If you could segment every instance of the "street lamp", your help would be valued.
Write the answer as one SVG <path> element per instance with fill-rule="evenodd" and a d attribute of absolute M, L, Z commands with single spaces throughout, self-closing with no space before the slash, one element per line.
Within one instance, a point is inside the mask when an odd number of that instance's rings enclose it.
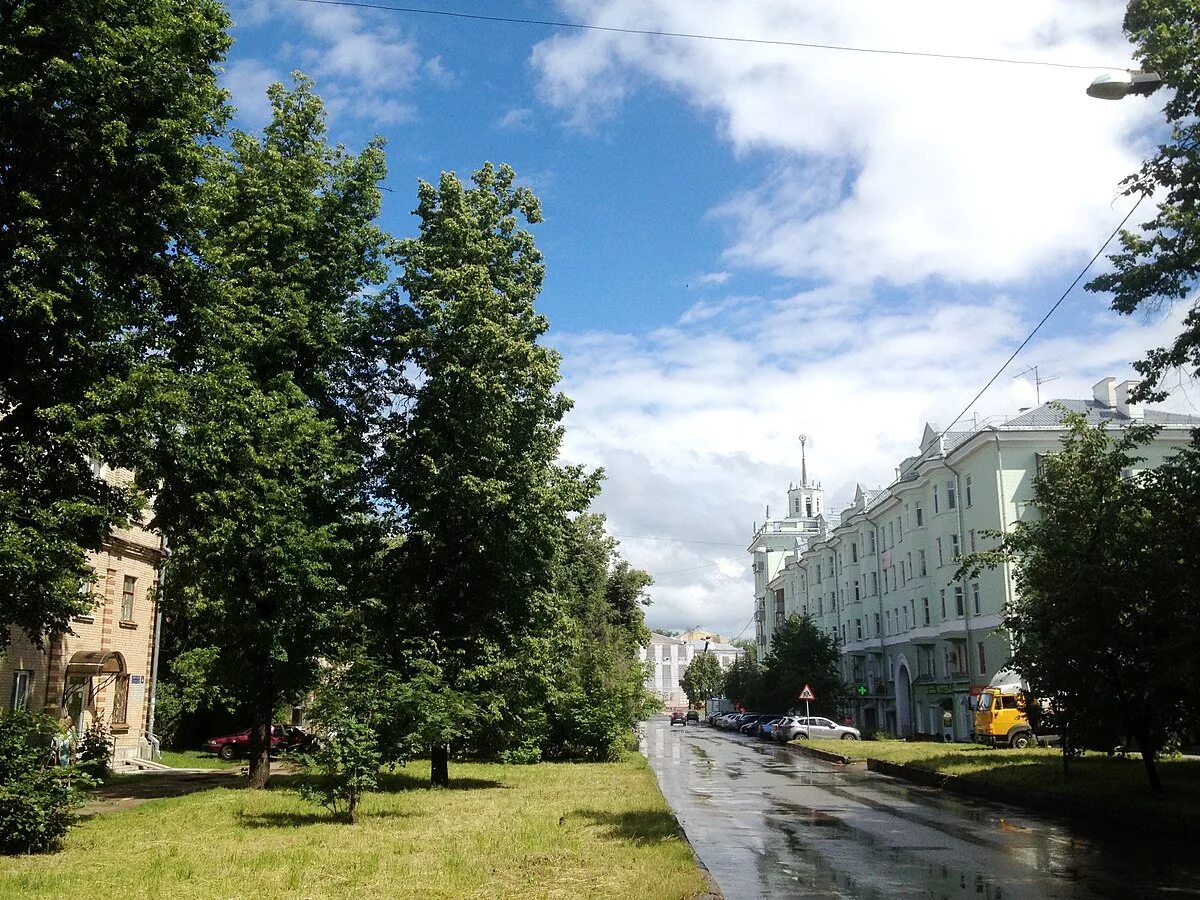
<path fill-rule="evenodd" d="M 1138 70 L 1128 70 L 1121 72 L 1113 72 L 1104 74 L 1094 79 L 1087 89 L 1087 94 L 1093 98 L 1111 100 L 1119 100 L 1130 94 L 1145 95 L 1152 93 L 1162 85 L 1162 79 L 1157 73 Z"/>

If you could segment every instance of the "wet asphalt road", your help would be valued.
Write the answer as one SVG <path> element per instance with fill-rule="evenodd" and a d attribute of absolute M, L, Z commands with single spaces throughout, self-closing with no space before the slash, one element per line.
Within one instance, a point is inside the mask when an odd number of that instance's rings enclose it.
<path fill-rule="evenodd" d="M 767 742 L 703 726 L 671 727 L 664 716 L 649 721 L 641 747 L 689 840 L 728 900 L 763 897 L 974 898 L 981 900 L 1064 897 L 1200 897 L 1200 848 L 1104 843 L 1074 833 L 1066 822 L 984 801 L 972 800 L 857 770 L 845 770 Z"/>

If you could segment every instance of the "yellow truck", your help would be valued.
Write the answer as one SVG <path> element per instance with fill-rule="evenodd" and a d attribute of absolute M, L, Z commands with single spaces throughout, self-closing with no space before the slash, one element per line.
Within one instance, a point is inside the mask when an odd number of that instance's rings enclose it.
<path fill-rule="evenodd" d="M 995 747 L 1008 746 L 1019 749 L 1033 744 L 1056 743 L 1057 735 L 1035 734 L 1025 710 L 1026 685 L 1016 674 L 1009 671 L 1001 671 L 977 696 L 974 716 L 975 740 L 979 743 Z"/>

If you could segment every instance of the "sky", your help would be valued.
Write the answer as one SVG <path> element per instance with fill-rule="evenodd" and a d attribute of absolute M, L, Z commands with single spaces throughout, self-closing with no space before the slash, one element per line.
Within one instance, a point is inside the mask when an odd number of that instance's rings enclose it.
<path fill-rule="evenodd" d="M 1131 363 L 1178 331 L 1181 308 L 1118 316 L 1103 297 L 1076 289 L 973 407 L 967 406 L 1067 288 L 1132 208 L 1119 185 L 1162 138 L 1162 95 L 1111 102 L 1087 98 L 1085 88 L 1096 75 L 1134 65 L 1120 26 L 1125 4 L 1108 0 L 1032 0 L 1019 4 L 892 0 L 503 0 L 371 0 L 375 5 L 725 38 L 716 40 L 513 23 L 288 0 L 233 0 L 234 44 L 222 76 L 244 130 L 260 129 L 268 116 L 264 87 L 298 69 L 313 78 L 328 107 L 331 137 L 355 150 L 376 134 L 386 138 L 389 168 L 381 225 L 400 237 L 415 233 L 416 185 L 449 170 L 465 179 L 485 161 L 508 162 L 541 199 L 545 221 L 532 229 L 548 268 L 539 307 L 552 323 L 546 340 L 562 353 L 563 389 L 576 403 L 568 417 L 563 459 L 604 469 L 608 479 L 593 509 L 603 513 L 625 559 L 655 575 L 646 621 L 653 628 L 701 628 L 752 637 L 753 590 L 748 546 L 769 505 L 781 516 L 788 486 L 800 479 L 800 433 L 807 435 L 808 474 L 824 486 L 827 510 L 849 505 L 856 485 L 886 486 L 900 460 L 916 451 L 923 426 L 1009 415 L 1036 402 L 1035 368 L 1042 397 L 1086 397 L 1102 377 L 1135 378 Z M 1181 379 L 1164 407 L 1196 413 L 1200 386 Z M 1018 59 L 1022 64 L 947 59 L 946 55 Z M 799 47 L 787 43 L 836 45 L 853 51 Z M 1150 218 L 1146 202 L 1130 224 Z"/>

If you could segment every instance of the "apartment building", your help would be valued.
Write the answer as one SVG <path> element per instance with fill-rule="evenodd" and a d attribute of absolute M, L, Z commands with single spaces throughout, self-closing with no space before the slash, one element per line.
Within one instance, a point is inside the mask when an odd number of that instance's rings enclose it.
<path fill-rule="evenodd" d="M 727 669 L 744 653 L 742 649 L 709 632 L 691 632 L 678 638 L 651 632 L 649 645 L 639 648 L 639 659 L 649 666 L 646 682 L 647 689 L 661 699 L 664 705 L 670 707 L 687 705 L 687 699 L 681 685 L 681 680 L 687 667 L 696 656 L 703 654 L 714 655 L 723 670 Z"/>
<path fill-rule="evenodd" d="M 871 491 L 859 484 L 852 504 L 803 546 L 778 554 L 763 575 L 761 594 L 773 604 L 765 610 L 778 621 L 791 614 L 806 615 L 840 643 L 844 679 L 855 696 L 848 713 L 864 728 L 883 728 L 896 734 L 966 741 L 971 731 L 971 698 L 1010 660 L 1011 643 L 1001 626 L 1003 610 L 1015 587 L 1008 567 L 984 571 L 972 579 L 954 579 L 960 555 L 994 545 L 985 532 L 1002 532 L 1032 515 L 1033 482 L 1043 457 L 1058 450 L 1065 430 L 1060 410 L 1047 403 L 995 422 L 979 423 L 943 434 L 936 424 L 926 424 L 916 453 L 899 463 L 895 480 L 884 489 Z M 1135 382 L 1106 378 L 1094 386 L 1092 399 L 1055 401 L 1095 424 L 1106 420 L 1112 428 L 1139 421 L 1162 426 L 1157 439 L 1143 451 L 1145 467 L 1153 467 L 1186 443 L 1200 418 L 1153 410 L 1128 402 Z M 756 571 L 756 613 L 760 609 Z"/>

